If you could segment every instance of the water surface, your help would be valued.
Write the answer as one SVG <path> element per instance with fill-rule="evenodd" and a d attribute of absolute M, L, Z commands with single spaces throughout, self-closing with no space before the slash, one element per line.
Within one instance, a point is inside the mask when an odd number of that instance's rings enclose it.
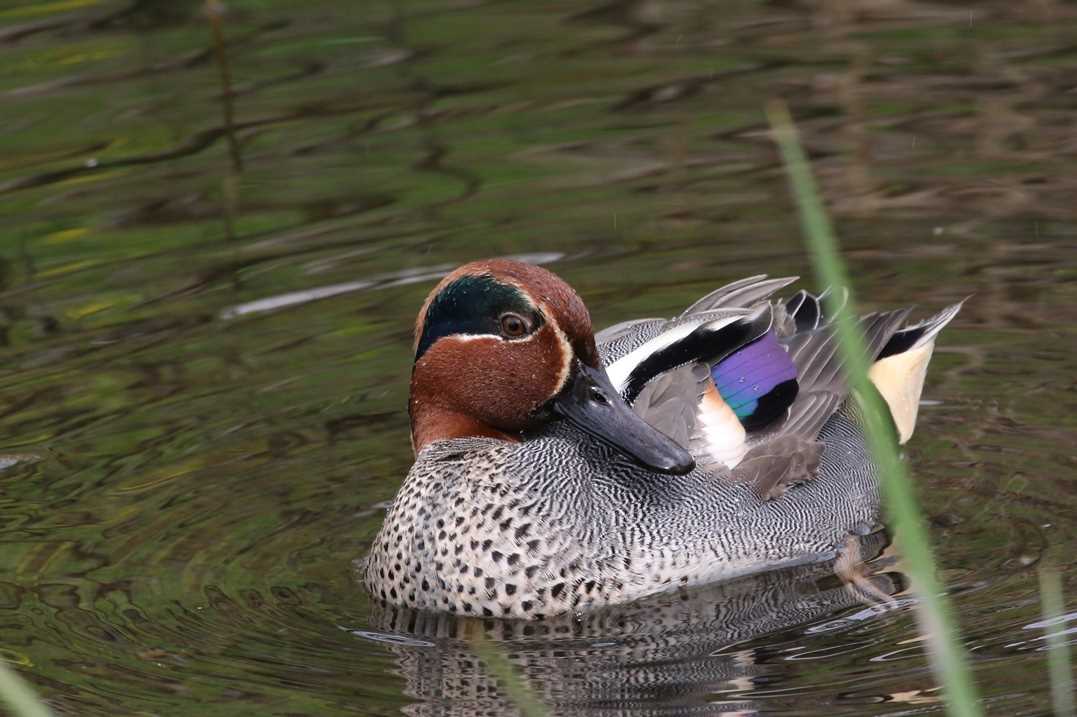
<path fill-rule="evenodd" d="M 938 344 L 916 436 L 907 451 L 990 714 L 1042 715 L 1050 709 L 1036 569 L 1049 562 L 1065 572 L 1070 639 L 1077 624 L 1073 567 L 1077 516 L 1074 351 L 1077 346 L 1076 10 L 1070 3 L 884 3 L 702 2 L 230 2 L 222 21 L 232 86 L 224 87 L 201 2 L 10 2 L 1 9 L 0 272 L 0 649 L 62 714 L 502 714 L 511 708 L 470 647 L 479 634 L 501 646 L 542 698 L 562 714 L 916 714 L 941 712 L 899 561 L 880 538 L 878 587 L 898 597 L 889 610 L 862 605 L 822 567 L 773 575 L 544 626 L 474 622 L 388 610 L 370 602 L 353 574 L 411 460 L 405 409 L 413 316 L 435 279 L 459 262 L 491 255 L 524 255 L 560 273 L 583 294 L 599 326 L 634 316 L 672 314 L 718 284 L 753 273 L 810 275 L 784 179 L 762 115 L 767 98 L 785 97 L 796 114 L 866 308 L 917 304 L 926 312 L 974 295 Z"/>

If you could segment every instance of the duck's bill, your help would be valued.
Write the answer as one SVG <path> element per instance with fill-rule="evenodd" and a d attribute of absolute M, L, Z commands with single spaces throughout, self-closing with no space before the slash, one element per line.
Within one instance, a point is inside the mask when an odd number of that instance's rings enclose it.
<path fill-rule="evenodd" d="M 695 465 L 693 457 L 675 441 L 651 426 L 631 410 L 612 385 L 604 369 L 591 367 L 576 361 L 567 384 L 549 405 L 554 412 L 588 433 L 629 456 L 644 467 L 663 473 L 682 475 L 691 471 Z"/>

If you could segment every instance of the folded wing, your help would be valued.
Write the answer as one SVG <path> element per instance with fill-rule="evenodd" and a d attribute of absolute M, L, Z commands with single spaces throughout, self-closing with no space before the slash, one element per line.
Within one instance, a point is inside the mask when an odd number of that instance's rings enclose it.
<path fill-rule="evenodd" d="M 819 460 L 818 432 L 848 398 L 843 361 L 823 298 L 802 290 L 785 302 L 772 302 L 770 296 L 796 279 L 756 276 L 726 285 L 700 299 L 674 319 L 647 319 L 616 325 L 595 336 L 612 382 L 641 417 L 691 450 L 699 464 L 730 479 L 750 482 L 761 497 L 774 498 L 796 483 L 813 477 Z M 904 327 L 909 309 L 868 314 L 858 321 L 868 353 L 874 361 L 870 377 L 890 408 L 901 443 L 911 436 L 926 370 L 937 334 L 959 312 L 960 303 L 924 321 Z"/>

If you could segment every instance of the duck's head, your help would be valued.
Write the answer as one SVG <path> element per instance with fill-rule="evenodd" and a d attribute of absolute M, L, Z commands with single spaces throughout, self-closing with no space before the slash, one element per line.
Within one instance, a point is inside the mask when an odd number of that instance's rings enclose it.
<path fill-rule="evenodd" d="M 652 470 L 681 475 L 695 467 L 689 452 L 634 414 L 612 385 L 599 360 L 588 311 L 574 290 L 552 273 L 539 267 L 510 260 L 498 259 L 468 263 L 445 277 L 429 294 L 417 318 L 414 362 L 409 408 L 414 449 L 418 452 L 426 443 L 447 438 L 492 437 L 514 442 L 551 421 L 567 420 Z"/>

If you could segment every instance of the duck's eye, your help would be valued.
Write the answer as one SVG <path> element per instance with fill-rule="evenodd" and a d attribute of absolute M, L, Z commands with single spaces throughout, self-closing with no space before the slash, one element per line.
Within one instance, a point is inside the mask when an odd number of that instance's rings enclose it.
<path fill-rule="evenodd" d="M 500 322 L 501 332 L 504 337 L 512 339 L 522 337 L 528 333 L 528 325 L 525 319 L 517 314 L 513 313 L 506 313 L 500 316 Z"/>

